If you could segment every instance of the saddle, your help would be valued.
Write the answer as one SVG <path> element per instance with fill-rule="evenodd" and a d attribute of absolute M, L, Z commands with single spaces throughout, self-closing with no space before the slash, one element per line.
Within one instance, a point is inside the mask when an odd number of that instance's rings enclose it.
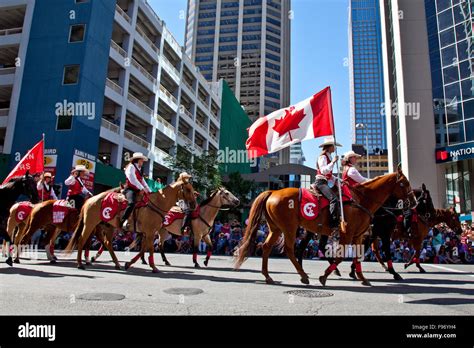
<path fill-rule="evenodd" d="M 319 216 L 319 212 L 324 208 L 329 205 L 329 200 L 312 184 L 310 189 L 299 188 L 300 214 L 303 218 L 307 220 L 314 220 Z M 343 202 L 352 202 L 352 196 L 349 189 L 344 183 L 342 186 L 342 198 Z M 337 187 L 333 187 L 332 189 L 335 194 L 338 195 Z"/>
<path fill-rule="evenodd" d="M 175 221 L 180 219 L 184 219 L 185 215 L 185 213 L 180 207 L 176 206 L 173 206 L 168 212 L 165 216 L 165 218 L 163 222 L 163 226 L 165 227 L 169 226 Z M 200 213 L 200 208 L 198 205 L 195 210 L 191 213 L 191 219 L 195 219 L 199 217 Z"/>

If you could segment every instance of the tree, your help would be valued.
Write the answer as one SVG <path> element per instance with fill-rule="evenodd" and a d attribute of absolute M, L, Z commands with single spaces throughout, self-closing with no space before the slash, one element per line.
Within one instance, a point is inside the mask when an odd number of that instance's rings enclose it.
<path fill-rule="evenodd" d="M 229 174 L 228 179 L 226 183 L 226 187 L 241 201 L 241 206 L 244 207 L 248 206 L 253 197 L 257 187 L 254 181 L 245 180 L 239 172 L 234 172 Z"/>
<path fill-rule="evenodd" d="M 217 154 L 212 151 L 204 151 L 201 155 L 197 155 L 192 147 L 188 145 L 184 147 L 178 146 L 176 156 L 168 156 L 165 160 L 168 164 L 171 170 L 177 175 L 183 172 L 187 172 L 193 176 L 193 186 L 196 191 L 205 194 L 215 189 L 221 185 L 221 177 L 218 168 Z"/>

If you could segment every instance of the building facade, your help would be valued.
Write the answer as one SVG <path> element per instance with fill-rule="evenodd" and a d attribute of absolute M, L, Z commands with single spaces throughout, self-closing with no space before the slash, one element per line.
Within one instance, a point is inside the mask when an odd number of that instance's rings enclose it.
<path fill-rule="evenodd" d="M 41 133 L 45 133 L 47 154 L 53 163 L 57 182 L 63 182 L 74 164 L 83 163 L 90 167 L 92 175 L 104 181 L 111 177 L 99 172 L 115 168 L 119 173 L 133 152 L 143 152 L 151 159 L 146 165 L 146 175 L 171 180 L 172 174 L 165 159 L 175 153 L 177 146 L 189 145 L 199 154 L 204 150 L 219 150 L 221 91 L 222 85 L 209 83 L 198 71 L 162 21 L 145 0 L 51 0 L 47 2 L 30 0 L 5 0 L 0 3 L 0 99 L 0 143 L 3 153 L 9 155 L 10 169 L 29 148 L 41 138 Z M 107 186 L 118 184 L 111 182 L 95 182 Z M 52 22 L 52 17 L 61 19 Z"/>
<path fill-rule="evenodd" d="M 474 118 L 474 77 L 473 70 L 474 64 L 473 47 L 473 5 L 472 1 L 425 0 L 431 72 L 436 146 L 436 157 L 446 188 L 445 204 L 449 206 L 456 206 L 458 211 L 462 211 L 467 219 L 472 216 L 472 195 L 474 191 Z"/>
<path fill-rule="evenodd" d="M 387 151 L 385 108 L 383 74 L 381 27 L 379 0 L 351 0 L 349 10 L 349 61 L 351 116 L 352 144 L 361 145 L 368 148 L 369 155 L 385 155 Z M 388 172 L 388 167 L 374 169 L 373 173 L 382 174 Z"/>
<path fill-rule="evenodd" d="M 290 20 L 292 15 L 289 0 L 188 0 L 185 45 L 186 53 L 199 68 L 204 77 L 209 81 L 226 80 L 252 121 L 262 116 L 289 105 L 290 101 Z M 289 163 L 289 149 L 280 151 L 280 155 L 267 156 L 268 163 Z"/>
<path fill-rule="evenodd" d="M 387 130 L 387 140 L 389 169 L 392 173 L 400 165 L 410 181 L 412 187 L 416 188 L 425 183 L 430 191 L 436 208 L 446 206 L 444 176 L 435 159 L 435 120 L 433 112 L 433 100 L 429 50 L 428 43 L 428 30 L 426 24 L 425 6 L 423 1 L 389 0 L 380 0 L 382 31 L 382 44 L 385 104 L 392 106 L 385 111 Z"/>

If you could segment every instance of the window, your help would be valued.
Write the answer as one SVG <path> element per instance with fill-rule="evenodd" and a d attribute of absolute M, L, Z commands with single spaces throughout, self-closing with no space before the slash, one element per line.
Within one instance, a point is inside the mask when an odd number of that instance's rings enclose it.
<path fill-rule="evenodd" d="M 75 3 L 77 4 L 86 3 L 90 1 L 88 0 L 75 0 Z"/>
<path fill-rule="evenodd" d="M 85 31 L 85 25 L 83 24 L 77 24 L 79 25 L 74 25 L 70 26 L 69 41 L 69 43 L 79 42 L 83 42 L 84 41 Z"/>
<path fill-rule="evenodd" d="M 79 75 L 80 67 L 79 65 L 69 65 L 71 66 L 66 66 L 64 67 L 63 80 L 63 85 L 70 85 L 77 84 L 79 79 Z"/>

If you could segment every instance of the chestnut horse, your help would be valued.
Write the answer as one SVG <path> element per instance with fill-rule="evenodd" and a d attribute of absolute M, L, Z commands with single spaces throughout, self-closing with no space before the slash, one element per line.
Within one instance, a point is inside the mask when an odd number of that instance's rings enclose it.
<path fill-rule="evenodd" d="M 249 222 L 241 245 L 236 252 L 235 269 L 239 268 L 255 247 L 255 239 L 260 220 L 265 215 L 269 229 L 269 233 L 262 247 L 262 272 L 268 284 L 272 284 L 273 280 L 268 274 L 268 258 L 273 246 L 283 232 L 285 252 L 301 277 L 301 283 L 309 284 L 308 276 L 296 259 L 294 252 L 294 248 L 297 230 L 300 225 L 307 230 L 317 234 L 331 235 L 333 231 L 329 226 L 329 217 L 328 206 L 321 210 L 317 218 L 311 221 L 301 218 L 299 210 L 299 188 L 287 188 L 282 190 L 262 192 L 255 200 L 250 211 Z M 353 201 L 344 205 L 344 214 L 347 224 L 345 233 L 340 232 L 340 244 L 344 245 L 355 244 L 360 247 L 363 235 L 368 229 L 372 216 L 392 194 L 400 199 L 407 200 L 412 207 L 417 203 L 409 182 L 399 167 L 397 172 L 375 178 L 360 185 L 361 194 L 359 198 L 359 204 Z M 335 258 L 335 262 L 328 267 L 323 275 L 319 277 L 320 283 L 324 286 L 328 277 L 343 259 L 342 255 L 338 254 Z M 357 275 L 364 285 L 370 285 L 369 281 L 363 276 L 360 260 L 356 256 L 353 260 L 357 268 Z"/>
<path fill-rule="evenodd" d="M 197 261 L 197 252 L 199 243 L 202 238 L 208 247 L 207 255 L 204 263 L 207 267 L 211 254 L 213 245 L 209 235 L 219 210 L 231 208 L 238 206 L 240 202 L 233 194 L 223 187 L 221 187 L 211 193 L 209 197 L 200 204 L 200 212 L 198 217 L 192 220 L 193 248 L 193 262 L 196 268 L 200 267 Z M 164 263 L 169 266 L 170 264 L 165 255 L 163 245 L 169 233 L 180 236 L 182 233 L 181 229 L 182 223 L 182 219 L 177 219 L 168 226 L 160 229 L 159 233 L 160 237 L 159 242 L 159 249 Z"/>
<path fill-rule="evenodd" d="M 153 273 L 159 272 L 154 263 L 154 254 L 153 242 L 155 233 L 161 225 L 165 214 L 178 200 L 183 199 L 191 203 L 191 206 L 196 205 L 193 187 L 186 176 L 182 173 L 176 182 L 169 185 L 163 189 L 149 195 L 149 201 L 144 207 L 136 208 L 134 212 L 129 219 L 129 226 L 136 226 L 138 232 L 144 235 L 142 243 L 146 243 L 146 247 L 149 253 L 149 264 L 152 269 Z M 77 245 L 77 267 L 80 269 L 85 269 L 82 260 L 82 251 L 97 225 L 104 224 L 101 219 L 101 204 L 107 193 L 105 192 L 88 199 L 82 209 L 79 223 L 68 245 L 64 251 L 69 254 Z M 121 269 L 111 244 L 109 238 L 105 238 L 105 244 L 111 256 L 116 264 L 116 268 Z M 107 224 L 117 228 L 121 228 L 119 214 Z M 126 270 L 140 257 L 135 257 L 131 261 L 126 263 L 125 268 Z"/>

